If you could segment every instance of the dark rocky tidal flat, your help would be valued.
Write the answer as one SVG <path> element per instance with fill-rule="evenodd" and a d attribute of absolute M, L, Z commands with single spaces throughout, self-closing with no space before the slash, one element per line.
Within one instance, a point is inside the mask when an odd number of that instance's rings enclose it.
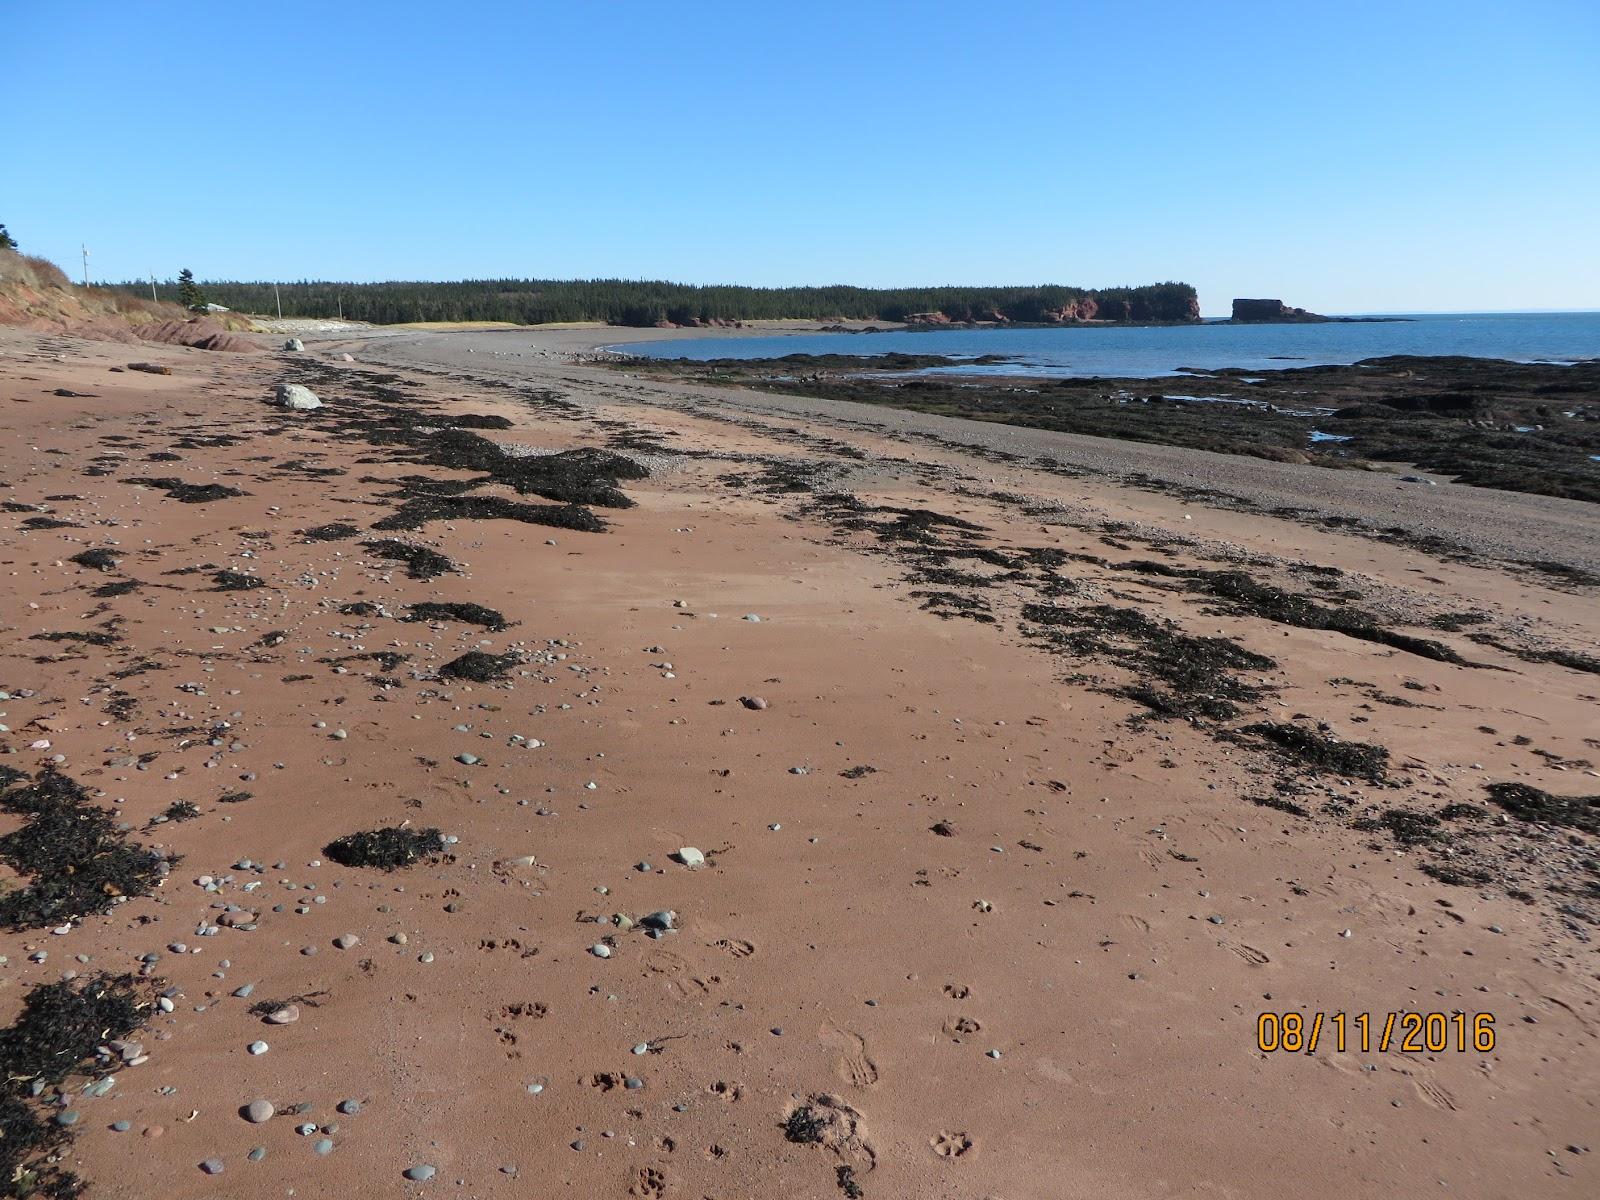
<path fill-rule="evenodd" d="M 974 377 L 925 373 L 937 365 L 930 356 L 790 356 L 779 359 L 627 362 L 627 367 L 703 382 L 891 406 L 956 417 L 1345 469 L 1404 463 L 1476 486 L 1600 502 L 1600 359 L 1568 365 L 1460 357 L 1385 357 L 1343 366 L 1310 366 L 1270 371 L 1194 370 L 1166 379 Z"/>

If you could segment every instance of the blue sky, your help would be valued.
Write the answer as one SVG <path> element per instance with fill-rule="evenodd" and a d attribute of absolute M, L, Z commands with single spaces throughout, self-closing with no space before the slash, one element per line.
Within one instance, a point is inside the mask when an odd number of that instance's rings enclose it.
<path fill-rule="evenodd" d="M 1327 312 L 1600 307 L 1600 10 L 1595 0 L 1395 0 L 1325 4 L 1182 2 L 660 3 L 313 4 L 284 0 L 268 5 L 34 0 L 6 7 L 0 65 L 11 104 L 0 165 L 0 218 L 28 249 L 77 270 L 79 243 L 88 243 L 94 277 L 169 276 L 187 265 L 203 278 L 659 277 L 693 282 L 914 284 L 1059 282 L 1094 286 L 1182 279 L 1198 286 L 1206 313 L 1225 312 L 1232 295 L 1268 295 Z"/>

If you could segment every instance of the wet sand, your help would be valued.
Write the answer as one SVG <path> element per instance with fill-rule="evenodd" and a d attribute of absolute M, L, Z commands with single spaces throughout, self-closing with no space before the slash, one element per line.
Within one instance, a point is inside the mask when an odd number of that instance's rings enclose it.
<path fill-rule="evenodd" d="M 494 334 L 313 341 L 308 355 L 140 351 L 172 375 L 125 373 L 126 347 L 0 331 L 0 501 L 5 590 L 0 764 L 31 773 L 53 764 L 128 826 L 128 838 L 179 857 L 162 886 L 76 923 L 0 934 L 5 1014 L 62 973 L 144 971 L 173 1003 L 140 1036 L 149 1057 L 88 1098 L 64 1159 L 102 1196 L 464 1195 L 997 1197 L 1586 1196 L 1596 1193 L 1597 1020 L 1589 832 L 1523 820 L 1486 799 L 1486 783 L 1519 782 L 1563 798 L 1596 794 L 1595 673 L 1543 659 L 1594 653 L 1595 596 L 1487 562 L 1533 510 L 1561 515 L 1522 539 L 1552 559 L 1594 555 L 1590 506 L 1441 487 L 1480 560 L 1454 561 L 1320 525 L 1213 507 L 1117 482 L 1122 463 L 1160 448 L 1077 446 L 1105 469 L 1074 477 L 974 456 L 962 439 L 1020 436 L 901 413 L 830 411 L 632 380 L 570 362 L 578 333 L 533 361 L 490 357 Z M 509 420 L 483 437 L 545 451 L 607 446 L 648 466 L 597 534 L 465 515 L 385 533 L 402 491 L 482 476 L 422 464 L 360 423 L 381 398 L 442 427 L 463 413 Z M 1247 650 L 1236 715 L 1161 717 L 1127 695 L 1147 674 L 1112 636 L 1052 642 L 1040 607 L 1137 613 L 1158 628 Z M 1262 1053 L 1256 1020 L 1261 1012 L 1493 1013 L 1493 1051 Z M 1226 570 L 1379 619 L 1383 630 L 1445 647 L 1459 662 L 1269 618 L 1185 591 L 1186 572 Z M 1382 781 L 1312 771 L 1237 730 L 1283 723 L 1388 750 Z M 391 873 L 335 864 L 324 849 L 338 836 L 407 822 L 454 838 L 443 854 Z M 1322 488 L 1327 471 L 1225 459 L 1244 486 L 1337 506 L 1394 502 Z M 387 536 L 436 549 L 460 569 L 423 581 L 360 545 Z M 1454 807 L 1447 841 L 1406 843 L 1368 816 Z M 504 682 L 452 682 L 438 668 L 472 650 L 521 655 Z M 410 604 L 487 605 L 512 627 L 403 621 Z M 288 415 L 263 403 L 280 380 L 308 382 L 328 406 Z M 191 504 L 130 479 L 165 476 L 245 493 Z M 1173 450 L 1146 464 L 1217 483 L 1209 456 Z M 298 1021 L 266 1025 L 250 1005 L 294 998 Z M 347 521 L 360 536 L 316 542 L 296 531 Z M 263 587 L 214 592 L 216 570 L 255 575 Z M 35 633 L 99 631 L 111 644 L 29 640 Z M 68 561 L 93 546 L 121 559 L 107 572 Z M 1489 872 L 1463 885 L 1439 877 L 1450 861 Z M 279 1114 L 257 1126 L 238 1111 L 258 1098 Z M 677 914 L 660 938 L 638 922 L 661 910 Z M 492 482 L 471 494 L 538 504 Z M 143 586 L 112 598 L 90 592 L 126 578 Z M 151 824 L 180 800 L 199 815 Z M 1483 613 L 1452 631 L 1434 617 Z"/>

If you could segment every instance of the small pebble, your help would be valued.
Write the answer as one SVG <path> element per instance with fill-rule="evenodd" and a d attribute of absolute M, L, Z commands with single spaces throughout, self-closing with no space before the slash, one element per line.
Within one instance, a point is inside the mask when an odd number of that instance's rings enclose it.
<path fill-rule="evenodd" d="M 405 1178 L 412 1181 L 429 1181 L 436 1175 L 436 1168 L 431 1165 L 423 1164 L 407 1168 L 403 1173 Z"/>

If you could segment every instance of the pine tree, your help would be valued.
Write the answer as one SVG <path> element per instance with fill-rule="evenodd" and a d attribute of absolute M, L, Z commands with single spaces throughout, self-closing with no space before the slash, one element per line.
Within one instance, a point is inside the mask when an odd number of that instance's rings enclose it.
<path fill-rule="evenodd" d="M 196 312 L 204 311 L 207 303 L 206 297 L 195 281 L 191 269 L 185 268 L 180 271 L 178 282 L 179 301 L 186 309 Z"/>
<path fill-rule="evenodd" d="M 0 249 L 16 251 L 19 247 L 17 242 L 9 233 L 4 224 L 0 224 Z"/>

